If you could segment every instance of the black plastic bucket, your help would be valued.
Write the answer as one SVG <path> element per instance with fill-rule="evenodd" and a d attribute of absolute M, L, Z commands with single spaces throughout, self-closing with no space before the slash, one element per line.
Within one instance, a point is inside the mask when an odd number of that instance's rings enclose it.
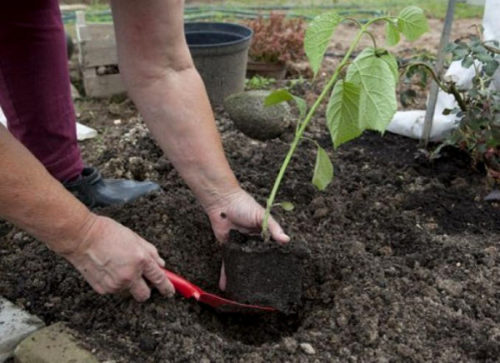
<path fill-rule="evenodd" d="M 252 35 L 252 30 L 244 26 L 230 23 L 196 22 L 191 23 L 185 23 L 185 30 L 186 38 L 189 48 L 197 69 L 203 79 L 209 97 L 213 105 L 221 105 L 227 96 L 243 91 L 244 87 L 248 52 Z"/>

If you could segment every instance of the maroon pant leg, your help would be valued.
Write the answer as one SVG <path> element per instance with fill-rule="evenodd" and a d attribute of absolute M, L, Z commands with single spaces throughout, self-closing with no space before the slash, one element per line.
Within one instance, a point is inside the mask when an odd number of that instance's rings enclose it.
<path fill-rule="evenodd" d="M 9 1 L 0 6 L 0 105 L 6 116 L 10 132 L 32 152 L 55 178 L 61 181 L 70 180 L 81 173 L 83 165 L 76 137 L 76 118 L 71 98 L 65 35 L 57 0 L 36 0 L 22 1 L 15 2 Z"/>

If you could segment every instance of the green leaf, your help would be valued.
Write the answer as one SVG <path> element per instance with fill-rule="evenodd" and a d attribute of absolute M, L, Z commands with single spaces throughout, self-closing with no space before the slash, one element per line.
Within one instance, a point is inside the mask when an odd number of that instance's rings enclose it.
<path fill-rule="evenodd" d="M 360 87 L 355 84 L 341 80 L 336 83 L 331 95 L 327 108 L 326 114 L 327 124 L 332 140 L 334 147 L 337 148 L 342 144 L 359 136 L 362 132 L 359 127 L 359 107 Z"/>
<path fill-rule="evenodd" d="M 398 17 L 398 27 L 399 29 L 409 41 L 413 41 L 419 38 L 423 34 L 429 30 L 428 22 L 424 14 L 423 10 L 418 7 L 414 6 L 410 6 L 403 9 L 400 13 Z"/>
<path fill-rule="evenodd" d="M 461 63 L 462 67 L 467 69 L 471 67 L 474 63 L 474 60 L 472 56 L 466 56 L 462 61 Z"/>
<path fill-rule="evenodd" d="M 266 107 L 281 103 L 282 102 L 291 101 L 295 102 L 300 114 L 300 118 L 303 119 L 307 111 L 307 105 L 305 100 L 297 96 L 292 95 L 288 90 L 284 89 L 280 89 L 275 91 L 274 91 L 265 98 L 264 104 Z"/>
<path fill-rule="evenodd" d="M 368 48 L 358 55 L 349 67 L 346 76 L 346 80 L 360 87 L 359 108 L 359 123 L 358 125 L 361 130 L 369 129 L 376 130 L 383 132 L 391 120 L 397 109 L 395 75 L 394 70 L 387 58 L 377 56 L 373 48 Z"/>
<path fill-rule="evenodd" d="M 281 103 L 287 101 L 293 100 L 293 96 L 290 92 L 285 89 L 278 89 L 269 94 L 266 98 L 264 102 L 265 107 L 266 106 L 270 106 Z"/>
<path fill-rule="evenodd" d="M 386 26 L 386 44 L 389 46 L 394 46 L 398 44 L 400 40 L 400 32 L 396 24 L 395 25 L 393 21 L 387 21 Z"/>
<path fill-rule="evenodd" d="M 287 201 L 282 201 L 284 202 L 280 202 L 279 205 L 280 206 L 286 211 L 293 211 L 295 207 L 292 203 Z"/>
<path fill-rule="evenodd" d="M 304 48 L 314 74 L 316 75 L 319 69 L 325 53 L 337 25 L 344 19 L 335 12 L 326 12 L 314 18 L 312 22 L 307 26 L 304 42 Z"/>
<path fill-rule="evenodd" d="M 496 71 L 499 66 L 499 62 L 497 60 L 493 59 L 485 63 L 484 68 L 486 75 L 492 77 Z"/>
<path fill-rule="evenodd" d="M 478 53 L 480 54 L 475 54 L 477 59 L 481 62 L 484 63 L 490 62 L 490 61 L 494 60 L 494 57 L 487 53 Z"/>
<path fill-rule="evenodd" d="M 376 49 L 378 50 L 375 50 L 375 55 L 377 56 L 385 62 L 388 66 L 394 77 L 395 84 L 397 85 L 399 80 L 399 68 L 398 63 L 394 55 L 391 53 L 387 51 L 383 52 L 382 53 L 380 49 Z M 369 48 L 367 51 L 367 55 L 372 53 L 373 48 Z M 381 55 L 376 55 L 378 54 L 383 54 Z"/>
<path fill-rule="evenodd" d="M 330 160 L 328 155 L 324 149 L 319 146 L 318 147 L 312 182 L 315 187 L 319 190 L 324 190 L 333 179 L 333 166 Z"/>

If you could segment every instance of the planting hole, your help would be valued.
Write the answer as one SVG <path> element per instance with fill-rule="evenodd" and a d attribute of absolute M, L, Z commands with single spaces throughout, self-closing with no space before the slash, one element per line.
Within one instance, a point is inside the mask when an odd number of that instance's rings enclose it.
<path fill-rule="evenodd" d="M 293 335 L 301 325 L 302 318 L 299 314 L 289 315 L 278 313 L 246 314 L 232 314 L 214 313 L 214 310 L 209 308 L 202 308 L 200 314 L 200 323 L 209 331 L 230 340 L 237 341 L 247 345 L 258 346 L 267 343 L 280 341 L 284 337 Z"/>

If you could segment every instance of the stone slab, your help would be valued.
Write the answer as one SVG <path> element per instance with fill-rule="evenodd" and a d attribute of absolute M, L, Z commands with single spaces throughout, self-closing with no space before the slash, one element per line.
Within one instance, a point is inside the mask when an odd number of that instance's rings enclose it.
<path fill-rule="evenodd" d="M 62 323 L 57 323 L 48 327 L 42 329 L 32 334 L 21 342 L 15 350 L 14 355 L 16 363 L 51 363 L 60 362 L 83 363 L 98 363 L 99 361 L 87 350 L 80 346 L 75 338 L 74 332 Z"/>
<path fill-rule="evenodd" d="M 0 363 L 3 362 L 13 355 L 15 347 L 25 338 L 32 333 L 44 326 L 43 321 L 13 304 L 5 298 L 0 297 Z"/>

